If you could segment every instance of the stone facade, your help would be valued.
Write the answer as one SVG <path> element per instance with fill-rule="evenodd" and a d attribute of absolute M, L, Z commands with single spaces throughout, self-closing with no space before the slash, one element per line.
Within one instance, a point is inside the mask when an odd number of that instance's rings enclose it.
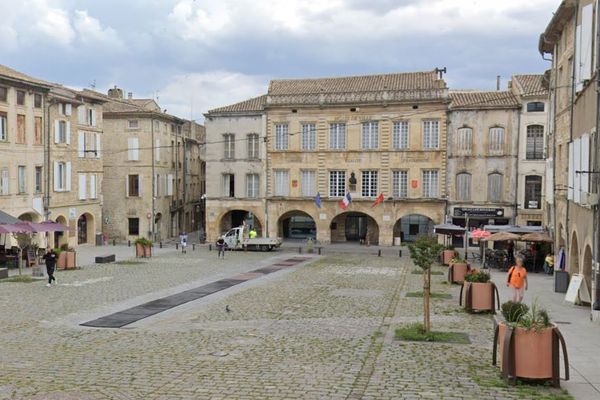
<path fill-rule="evenodd" d="M 204 231 L 204 217 L 205 213 L 203 196 L 206 192 L 206 182 L 205 147 L 206 135 L 204 126 L 195 122 L 186 121 L 183 127 L 184 171 L 183 178 L 183 194 L 184 208 L 182 230 L 187 232 L 198 231 Z"/>
<path fill-rule="evenodd" d="M 182 134 L 183 120 L 163 112 L 156 102 L 150 99 L 123 98 L 121 88 L 109 89 L 104 111 L 104 132 L 106 139 L 104 163 L 105 178 L 101 187 L 104 195 L 103 210 L 103 230 L 110 238 L 131 240 L 141 237 L 151 238 L 157 241 L 179 235 L 183 216 L 183 138 Z"/>
<path fill-rule="evenodd" d="M 465 226 L 468 217 L 470 227 L 479 227 L 490 224 L 504 225 L 514 223 L 516 202 L 515 189 L 517 185 L 517 160 L 519 129 L 519 102 L 511 92 L 505 91 L 488 92 L 466 91 L 457 91 L 450 94 L 452 100 L 449 110 L 448 143 L 448 177 L 447 181 L 448 205 L 448 214 L 454 224 Z M 454 238 L 456 246 L 463 246 L 462 238 Z"/>
<path fill-rule="evenodd" d="M 105 100 L 89 91 L 79 92 L 55 85 L 50 92 L 49 97 L 47 115 L 49 119 L 49 156 L 48 161 L 50 168 L 49 194 L 46 202 L 49 219 L 69 226 L 69 231 L 48 234 L 50 242 L 55 248 L 64 245 L 74 247 L 80 244 L 95 244 L 97 234 L 101 234 L 102 220 L 102 194 L 101 190 L 103 178 L 103 129 L 102 106 Z"/>
<path fill-rule="evenodd" d="M 597 210 L 598 174 L 589 172 L 598 171 L 599 149 L 596 128 L 597 106 L 596 61 L 599 57 L 595 54 L 597 47 L 592 29 L 596 19 L 593 0 L 565 0 L 560 5 L 540 39 L 539 51 L 543 54 L 551 54 L 553 62 L 550 77 L 550 129 L 548 155 L 552 161 L 554 186 L 554 196 L 548 202 L 556 249 L 564 249 L 566 253 L 566 268 L 569 273 L 581 273 L 591 294 L 592 316 L 596 319 L 600 318 L 599 307 L 593 304 L 598 300 L 598 244 L 598 215 Z M 578 38 L 575 42 L 576 31 Z"/>
<path fill-rule="evenodd" d="M 261 96 L 236 104 L 209 111 L 205 116 L 206 140 L 206 170 L 210 173 L 206 174 L 206 224 L 207 240 L 214 241 L 223 233 L 232 227 L 237 226 L 244 221 L 256 229 L 259 236 L 264 236 L 267 232 L 268 221 L 266 220 L 265 185 L 264 163 L 266 152 L 265 144 L 266 118 L 263 109 L 266 97 Z"/>
<path fill-rule="evenodd" d="M 47 94 L 52 85 L 46 82 L 33 78 L 4 66 L 0 66 L 0 209 L 5 212 L 17 218 L 37 222 L 43 221 L 44 215 L 43 197 L 46 192 L 47 172 L 45 168 L 44 148 L 47 138 L 45 126 L 47 121 L 44 111 L 47 99 Z"/>

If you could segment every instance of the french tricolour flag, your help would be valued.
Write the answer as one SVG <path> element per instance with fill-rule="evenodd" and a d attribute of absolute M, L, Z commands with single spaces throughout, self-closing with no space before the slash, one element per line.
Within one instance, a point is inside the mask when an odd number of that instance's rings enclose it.
<path fill-rule="evenodd" d="M 349 192 L 340 200 L 339 204 L 340 208 L 344 209 L 345 210 L 352 201 L 352 199 L 350 194 Z"/>

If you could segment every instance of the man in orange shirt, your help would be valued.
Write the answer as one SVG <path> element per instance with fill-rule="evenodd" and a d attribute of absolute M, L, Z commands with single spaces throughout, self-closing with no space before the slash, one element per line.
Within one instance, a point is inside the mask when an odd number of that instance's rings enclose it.
<path fill-rule="evenodd" d="M 510 268 L 508 272 L 507 279 L 507 286 L 511 286 L 513 293 L 513 301 L 519 303 L 523 300 L 525 289 L 526 291 L 528 286 L 527 277 L 527 272 L 523 265 L 523 261 L 524 261 L 522 257 L 516 257 L 516 265 Z"/>

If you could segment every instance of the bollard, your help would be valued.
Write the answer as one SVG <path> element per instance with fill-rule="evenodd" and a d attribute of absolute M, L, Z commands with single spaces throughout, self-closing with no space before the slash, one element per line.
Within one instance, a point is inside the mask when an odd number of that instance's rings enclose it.
<path fill-rule="evenodd" d="M 192 245 L 192 250 L 195 251 L 195 244 Z"/>
<path fill-rule="evenodd" d="M 179 247 L 179 243 L 176 243 L 175 245 L 176 249 L 177 251 Z"/>
<path fill-rule="evenodd" d="M 402 257 L 402 250 L 399 250 L 399 257 Z"/>
<path fill-rule="evenodd" d="M 212 251 L 212 244 L 209 244 L 209 251 Z"/>
<path fill-rule="evenodd" d="M 298 249 L 298 253 L 301 254 L 302 254 L 302 247 L 299 247 Z"/>
<path fill-rule="evenodd" d="M 128 247 L 131 247 L 131 242 L 132 241 L 128 240 Z"/>
<path fill-rule="evenodd" d="M 381 257 L 381 249 L 379 249 L 378 252 L 378 257 Z"/>
<path fill-rule="evenodd" d="M 318 247 L 318 254 L 321 255 L 321 252 L 322 248 L 320 247 Z"/>
<path fill-rule="evenodd" d="M 116 246 L 116 239 L 113 239 L 113 246 Z"/>
<path fill-rule="evenodd" d="M 159 247 L 162 248 L 163 248 L 163 244 L 161 240 L 159 243 Z"/>

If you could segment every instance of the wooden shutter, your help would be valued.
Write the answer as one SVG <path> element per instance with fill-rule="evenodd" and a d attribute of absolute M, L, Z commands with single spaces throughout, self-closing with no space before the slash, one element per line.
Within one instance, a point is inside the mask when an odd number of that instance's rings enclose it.
<path fill-rule="evenodd" d="M 59 120 L 55 120 L 55 133 L 54 131 L 55 142 L 56 144 L 60 143 L 60 122 Z"/>
<path fill-rule="evenodd" d="M 573 201 L 574 197 L 574 174 L 575 176 L 574 169 L 574 142 L 569 143 L 568 166 L 568 199 Z"/>
<path fill-rule="evenodd" d="M 86 112 L 86 107 L 83 105 L 82 105 L 77 108 L 78 112 L 78 121 L 80 125 L 85 125 L 87 121 L 86 122 L 87 117 Z"/>
<path fill-rule="evenodd" d="M 90 122 L 91 126 L 96 126 L 96 110 L 92 108 L 93 109 L 90 109 L 91 116 L 91 120 Z"/>
<path fill-rule="evenodd" d="M 129 175 L 126 175 L 125 178 L 125 187 L 126 191 L 125 193 L 125 197 L 129 197 Z"/>
<path fill-rule="evenodd" d="M 96 151 L 96 158 L 100 158 L 101 156 L 101 138 L 100 134 L 96 133 L 95 135 Z"/>
<path fill-rule="evenodd" d="M 92 199 L 96 199 L 97 197 L 97 191 L 96 174 L 91 174 L 90 177 L 90 189 L 89 198 Z"/>
<path fill-rule="evenodd" d="M 1 181 L 2 179 L 1 186 L 2 184 L 1 190 L 2 188 L 2 194 L 7 195 L 9 194 L 9 173 L 8 169 L 4 169 L 3 171 L 2 169 Z"/>
<path fill-rule="evenodd" d="M 141 197 L 142 197 L 142 175 L 138 175 L 138 196 Z"/>
<path fill-rule="evenodd" d="M 591 78 L 592 64 L 592 57 L 593 51 L 592 47 L 593 39 L 593 4 L 590 4 L 583 7 L 581 13 L 581 31 L 580 50 L 578 53 L 579 57 L 580 77 L 579 77 L 582 82 Z"/>
<path fill-rule="evenodd" d="M 70 123 L 68 120 L 65 125 L 66 125 L 66 143 L 69 144 L 71 143 L 71 138 L 70 140 L 71 134 L 71 128 Z"/>
<path fill-rule="evenodd" d="M 581 138 L 581 149 L 580 166 L 579 170 L 582 171 L 579 175 L 580 179 L 580 188 L 582 193 L 589 193 L 590 189 L 589 185 L 590 181 L 590 173 L 589 175 L 590 167 L 590 137 L 588 134 L 584 134 Z"/>
<path fill-rule="evenodd" d="M 67 162 L 66 165 L 66 178 L 65 187 L 66 191 L 71 191 L 71 178 L 72 180 L 71 171 L 71 162 Z"/>
<path fill-rule="evenodd" d="M 65 115 L 67 116 L 71 116 L 72 114 L 72 105 L 70 103 L 66 103 L 68 104 L 65 104 Z"/>
<path fill-rule="evenodd" d="M 574 139 L 574 166 L 573 164 L 574 170 L 574 201 L 579 204 L 581 200 L 581 173 L 577 172 L 581 170 L 581 138 Z"/>
<path fill-rule="evenodd" d="M 53 170 L 54 172 L 53 177 L 53 181 L 54 191 L 59 191 L 60 189 L 60 187 L 58 185 L 59 181 L 58 177 L 60 172 L 59 170 L 59 166 L 57 161 L 54 161 Z"/>
<path fill-rule="evenodd" d="M 133 139 L 135 138 L 128 138 L 128 160 L 133 160 L 134 155 L 133 150 Z"/>
<path fill-rule="evenodd" d="M 84 158 L 85 156 L 85 132 L 79 131 L 78 132 L 78 154 L 79 158 Z"/>
<path fill-rule="evenodd" d="M 87 196 L 86 195 L 86 184 L 87 186 L 86 179 L 86 175 L 84 174 L 78 174 L 78 182 L 79 200 L 85 200 Z"/>
<path fill-rule="evenodd" d="M 160 150 L 161 152 L 160 143 L 160 139 L 156 139 L 155 144 L 155 161 L 160 161 Z"/>
<path fill-rule="evenodd" d="M 168 196 L 172 196 L 173 194 L 173 176 L 172 174 L 168 174 L 167 183 L 167 194 Z"/>

